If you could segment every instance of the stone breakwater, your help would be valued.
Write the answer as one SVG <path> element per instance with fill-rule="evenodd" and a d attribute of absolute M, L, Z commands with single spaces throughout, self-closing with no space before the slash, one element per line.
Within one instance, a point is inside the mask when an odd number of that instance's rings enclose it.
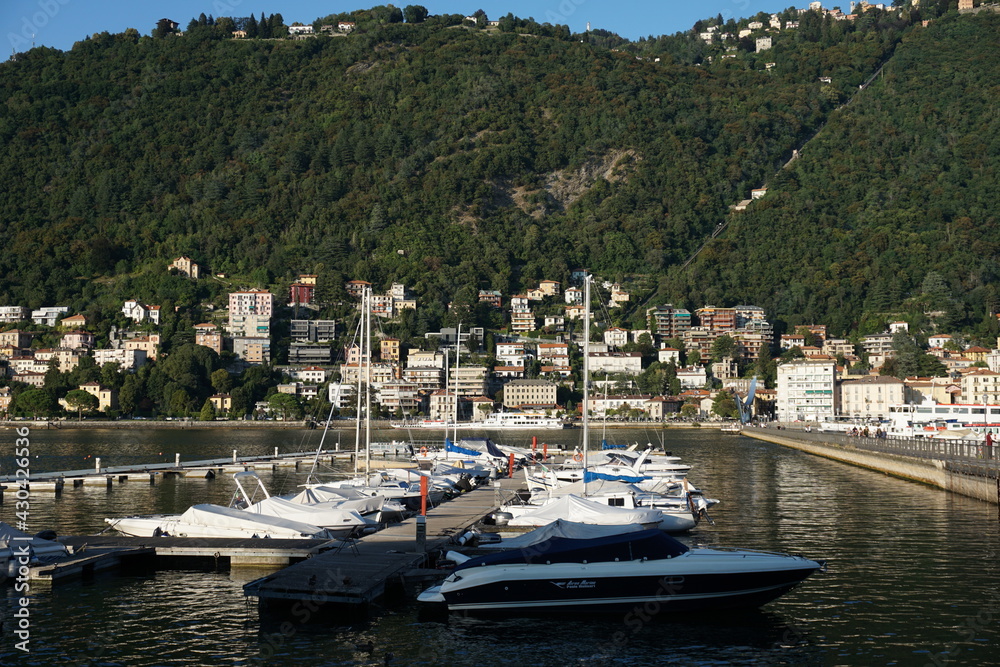
<path fill-rule="evenodd" d="M 824 441 L 822 434 L 805 435 L 787 431 L 776 431 L 756 429 L 744 429 L 742 435 L 791 448 L 826 458 L 882 472 L 893 476 L 918 482 L 963 495 L 996 504 L 1000 504 L 1000 478 L 997 460 L 967 459 L 925 458 L 881 451 L 874 451 L 851 445 Z"/>

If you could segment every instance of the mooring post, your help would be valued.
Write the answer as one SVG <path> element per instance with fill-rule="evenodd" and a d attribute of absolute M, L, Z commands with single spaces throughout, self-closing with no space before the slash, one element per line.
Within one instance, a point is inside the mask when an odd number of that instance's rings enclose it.
<path fill-rule="evenodd" d="M 416 517 L 416 549 L 418 553 L 424 553 L 426 550 L 426 516 L 421 515 Z"/>
<path fill-rule="evenodd" d="M 233 451 L 233 464 L 236 464 L 237 462 L 237 451 L 235 448 Z"/>
<path fill-rule="evenodd" d="M 278 458 L 279 454 L 279 449 L 280 448 L 276 447 L 274 449 L 274 457 L 277 458 Z"/>
<path fill-rule="evenodd" d="M 100 474 L 101 468 L 101 459 L 102 458 L 98 457 L 95 460 L 95 472 L 96 474 Z"/>
<path fill-rule="evenodd" d="M 175 453 L 175 467 L 180 467 L 180 455 L 179 453 Z"/>

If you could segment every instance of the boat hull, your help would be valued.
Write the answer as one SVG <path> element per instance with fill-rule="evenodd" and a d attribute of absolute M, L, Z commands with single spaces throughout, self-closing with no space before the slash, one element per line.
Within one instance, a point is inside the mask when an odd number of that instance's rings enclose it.
<path fill-rule="evenodd" d="M 593 612 L 624 611 L 656 605 L 656 612 L 686 612 L 759 607 L 785 594 L 821 567 L 820 563 L 799 557 L 764 554 L 747 557 L 754 562 L 748 568 L 738 563 L 740 555 L 707 565 L 684 557 L 659 561 L 615 563 L 492 566 L 462 571 L 454 582 L 450 577 L 435 593 L 439 602 L 444 602 L 450 611 L 469 612 Z M 434 601 L 430 595 L 423 600 Z"/>

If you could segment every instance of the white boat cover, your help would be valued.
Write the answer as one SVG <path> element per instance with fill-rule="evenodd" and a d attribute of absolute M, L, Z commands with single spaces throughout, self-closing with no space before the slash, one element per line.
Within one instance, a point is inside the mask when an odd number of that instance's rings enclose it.
<path fill-rule="evenodd" d="M 639 524 L 599 525 L 584 524 L 558 519 L 553 522 L 513 538 L 505 539 L 498 543 L 479 545 L 480 549 L 498 550 L 522 548 L 556 537 L 562 537 L 574 539 L 588 539 L 644 530 L 643 526 Z"/>
<path fill-rule="evenodd" d="M 306 505 L 315 505 L 323 503 L 338 503 L 339 508 L 355 511 L 362 515 L 373 513 L 381 510 L 385 500 L 384 496 L 365 494 L 353 488 L 345 487 L 321 487 L 305 488 L 303 491 L 287 499 L 291 502 Z"/>
<path fill-rule="evenodd" d="M 510 526 L 539 526 L 546 525 L 560 519 L 580 523 L 602 525 L 616 525 L 636 523 L 648 525 L 660 523 L 663 519 L 662 511 L 654 509 L 629 509 L 609 506 L 573 495 L 566 495 L 553 500 L 534 511 L 523 514 L 510 521 Z"/>
<path fill-rule="evenodd" d="M 575 495 L 583 497 L 591 496 L 610 495 L 639 494 L 643 493 L 640 489 L 633 485 L 625 482 L 596 479 L 586 483 L 582 481 L 572 482 L 551 490 L 547 493 L 552 497 L 558 497 L 568 495 Z"/>
<path fill-rule="evenodd" d="M 262 531 L 274 537 L 296 538 L 311 537 L 327 539 L 331 537 L 329 531 L 313 524 L 261 514 L 252 513 L 247 511 L 210 504 L 199 504 L 191 507 L 176 519 L 178 523 L 196 526 L 213 527 L 258 532 Z"/>
<path fill-rule="evenodd" d="M 328 502 L 312 505 L 306 505 L 294 502 L 281 498 L 272 496 L 247 507 L 245 511 L 256 514 L 290 520 L 336 530 L 360 528 L 368 524 L 358 512 L 341 508 L 337 503 Z"/>
<path fill-rule="evenodd" d="M 6 523 L 0 521 L 0 559 L 11 555 L 12 550 L 20 550 L 25 544 L 29 544 L 31 554 L 38 558 L 46 558 L 67 555 L 68 551 L 64 544 L 31 536 L 27 533 L 17 529 Z M 29 538 L 27 541 L 13 538 Z"/>

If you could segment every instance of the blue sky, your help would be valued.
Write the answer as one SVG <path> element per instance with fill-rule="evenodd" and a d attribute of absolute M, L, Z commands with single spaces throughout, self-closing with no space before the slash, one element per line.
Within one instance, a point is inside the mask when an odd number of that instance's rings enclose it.
<path fill-rule="evenodd" d="M 321 16 L 388 3 L 384 2 L 322 2 L 314 0 L 285 0 L 281 2 L 263 2 L 259 0 L 179 0 L 169 3 L 153 3 L 146 0 L 0 0 L 0 26 L 5 59 L 13 49 L 20 52 L 29 49 L 32 43 L 66 50 L 75 42 L 99 31 L 120 32 L 131 26 L 148 35 L 159 18 L 170 18 L 184 25 L 202 12 L 216 16 L 245 16 L 281 12 L 287 24 L 296 21 L 308 23 Z M 423 4 L 432 14 L 451 13 L 471 14 L 481 7 L 492 20 L 510 12 L 521 17 L 533 17 L 540 22 L 568 24 L 573 31 L 583 31 L 589 21 L 593 27 L 609 30 L 631 39 L 649 35 L 671 34 L 688 29 L 698 20 L 721 14 L 728 19 L 749 16 L 761 11 L 775 12 L 790 6 L 808 6 L 808 0 L 702 0 L 694 2 L 687 0 L 538 0 L 531 2 L 521 0 L 493 1 L 419 0 L 415 2 L 395 2 L 401 7 L 407 4 Z M 850 4 L 825 0 L 824 7 Z"/>

